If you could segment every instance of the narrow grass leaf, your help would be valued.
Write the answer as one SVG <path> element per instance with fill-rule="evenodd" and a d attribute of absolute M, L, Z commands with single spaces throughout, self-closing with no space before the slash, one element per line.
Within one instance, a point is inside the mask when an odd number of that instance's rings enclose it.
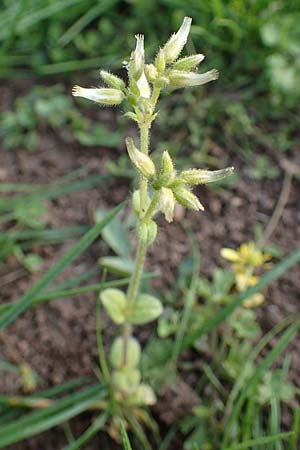
<path fill-rule="evenodd" d="M 257 284 L 250 288 L 236 295 L 235 299 L 229 304 L 223 308 L 213 317 L 204 323 L 200 328 L 195 330 L 184 339 L 180 349 L 183 350 L 193 345 L 195 341 L 212 330 L 233 313 L 233 311 L 241 305 L 244 300 L 261 291 L 267 287 L 272 282 L 282 275 L 292 266 L 300 261 L 300 250 L 297 249 L 279 263 L 271 270 L 262 276 Z"/>
<path fill-rule="evenodd" d="M 0 449 L 5 448 L 9 445 L 33 436 L 67 421 L 91 407 L 95 402 L 103 397 L 106 391 L 104 387 L 99 385 L 94 385 L 74 394 L 70 395 L 66 398 L 59 400 L 47 408 L 32 412 L 6 425 L 0 427 Z"/>
<path fill-rule="evenodd" d="M 181 348 L 185 333 L 186 333 L 190 317 L 192 312 L 196 297 L 197 285 L 200 267 L 200 255 L 198 251 L 194 251 L 193 258 L 193 268 L 192 277 L 189 289 L 185 296 L 183 313 L 182 318 L 177 331 L 174 346 L 173 348 L 172 359 L 173 362 L 175 365 Z M 198 247 L 193 245 L 193 249 Z"/>
<path fill-rule="evenodd" d="M 257 383 L 261 378 L 265 372 L 274 362 L 280 354 L 287 346 L 296 333 L 299 327 L 300 323 L 298 321 L 291 325 L 281 337 L 271 351 L 267 355 L 257 368 L 255 372 L 244 387 L 238 399 L 234 405 L 230 416 L 226 425 L 225 430 L 223 441 L 222 450 L 225 450 L 228 443 L 229 436 L 233 426 L 239 415 L 242 407 L 249 393 L 253 391 Z"/>
<path fill-rule="evenodd" d="M 107 419 L 107 415 L 105 414 L 101 414 L 86 430 L 81 436 L 66 447 L 63 448 L 63 450 L 78 450 L 85 444 L 95 436 L 103 427 L 104 426 Z"/>
<path fill-rule="evenodd" d="M 122 420 L 120 423 L 120 430 L 122 446 L 124 450 L 132 450 L 132 447 L 127 433 L 124 424 Z"/>
<path fill-rule="evenodd" d="M 255 439 L 246 441 L 240 444 L 235 445 L 230 447 L 227 447 L 226 450 L 242 450 L 252 448 L 255 446 L 262 446 L 268 444 L 273 443 L 280 440 L 287 440 L 294 433 L 292 432 L 287 432 L 285 433 L 281 433 L 271 436 L 262 437 Z"/>
<path fill-rule="evenodd" d="M 121 204 L 112 210 L 103 221 L 95 225 L 71 248 L 50 270 L 45 273 L 37 283 L 14 304 L 11 308 L 0 315 L 0 329 L 2 329 L 8 325 L 30 306 L 34 302 L 34 298 L 72 262 L 76 258 L 98 237 L 102 230 L 118 213 L 122 209 L 124 204 Z"/>

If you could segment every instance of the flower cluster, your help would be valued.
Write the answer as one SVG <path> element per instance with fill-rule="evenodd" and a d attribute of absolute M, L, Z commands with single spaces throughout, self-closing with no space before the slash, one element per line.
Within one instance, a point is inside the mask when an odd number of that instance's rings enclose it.
<path fill-rule="evenodd" d="M 151 98 L 154 88 L 162 89 L 168 87 L 175 88 L 197 86 L 205 84 L 218 78 L 218 71 L 214 69 L 204 73 L 196 73 L 195 70 L 199 64 L 203 61 L 205 55 L 197 54 L 178 59 L 181 52 L 187 41 L 191 24 L 191 18 L 185 17 L 180 28 L 159 51 L 155 59 L 154 64 L 146 64 L 144 50 L 144 35 L 136 35 L 136 47 L 131 55 L 130 62 L 125 64 L 128 71 L 129 84 L 127 88 L 122 79 L 115 75 L 105 71 L 101 70 L 100 73 L 102 79 L 107 84 L 108 88 L 83 88 L 79 86 L 75 86 L 72 91 L 73 95 L 83 97 L 103 105 L 118 105 L 127 99 L 134 108 L 135 113 L 127 115 L 138 122 L 141 120 L 140 112 L 151 114 L 155 106 Z"/>
<path fill-rule="evenodd" d="M 235 273 L 236 285 L 238 291 L 241 292 L 247 288 L 256 284 L 259 280 L 259 276 L 255 275 L 254 271 L 259 268 L 266 268 L 270 267 L 270 261 L 272 257 L 261 249 L 253 242 L 242 243 L 237 250 L 229 248 L 223 248 L 221 251 L 221 256 L 230 262 Z M 264 295 L 261 293 L 256 293 L 244 301 L 243 306 L 247 308 L 253 308 L 261 305 L 264 301 Z"/>
<path fill-rule="evenodd" d="M 193 169 L 187 170 L 177 173 L 170 155 L 168 151 L 164 151 L 161 158 L 160 166 L 160 170 L 156 169 L 154 164 L 149 156 L 143 153 L 135 147 L 132 139 L 128 138 L 126 142 L 128 153 L 133 165 L 143 176 L 149 180 L 154 191 L 158 191 L 159 195 L 157 205 L 157 211 L 161 211 L 165 215 L 165 219 L 169 222 L 173 221 L 174 210 L 176 201 L 188 209 L 204 211 L 204 208 L 196 196 L 191 192 L 191 188 L 196 185 L 205 184 L 218 181 L 232 174 L 234 169 L 232 166 L 221 170 L 210 171 L 210 170 Z M 135 196 L 139 196 L 139 191 L 136 191 Z M 139 207 L 137 210 L 140 211 Z"/>

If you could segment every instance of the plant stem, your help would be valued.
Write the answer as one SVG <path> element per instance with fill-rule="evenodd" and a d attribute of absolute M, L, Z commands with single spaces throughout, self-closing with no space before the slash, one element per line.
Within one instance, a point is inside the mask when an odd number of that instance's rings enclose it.
<path fill-rule="evenodd" d="M 149 133 L 150 125 L 146 122 L 142 123 L 141 123 L 139 128 L 140 130 L 140 148 L 142 153 L 148 154 L 149 148 Z M 140 180 L 140 192 L 141 212 L 144 214 L 148 206 L 148 182 L 147 178 L 146 178 L 141 175 Z"/>
<path fill-rule="evenodd" d="M 135 268 L 131 278 L 127 293 L 128 305 L 130 309 L 134 305 L 139 289 L 141 277 L 143 271 L 147 247 L 145 244 L 140 241 L 137 252 L 136 259 Z M 150 220 L 155 210 L 156 205 L 158 201 L 159 195 L 158 191 L 156 191 L 149 206 L 148 203 L 148 179 L 142 176 L 141 175 L 139 188 L 140 192 L 140 213 L 141 221 L 145 221 L 146 223 Z M 145 120 L 139 124 L 140 136 L 140 150 L 145 154 L 149 154 L 149 133 L 151 126 L 151 120 L 147 120 L 145 115 Z M 123 327 L 123 364 L 126 365 L 128 350 L 128 343 L 132 333 L 132 327 L 127 321 Z M 151 98 L 152 109 L 154 110 L 161 91 L 161 88 L 154 88 Z"/>

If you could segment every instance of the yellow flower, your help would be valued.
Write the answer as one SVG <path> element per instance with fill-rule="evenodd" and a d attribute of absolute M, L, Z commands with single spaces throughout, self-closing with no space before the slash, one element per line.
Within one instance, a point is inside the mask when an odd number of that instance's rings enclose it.
<path fill-rule="evenodd" d="M 253 286 L 254 285 L 259 281 L 259 277 L 255 276 L 250 276 L 250 278 L 247 274 L 243 273 L 245 274 L 236 274 L 236 284 L 238 291 L 242 291 L 249 287 Z M 248 298 L 243 302 L 243 306 L 246 308 L 252 308 L 256 307 L 260 305 L 264 302 L 265 298 L 264 295 L 260 293 L 255 293 L 257 294 L 254 294 Z"/>
<path fill-rule="evenodd" d="M 260 249 L 256 245 L 253 241 L 248 243 L 242 243 L 237 251 L 229 248 L 225 248 L 221 249 L 221 256 L 225 259 L 231 262 L 236 270 L 240 270 L 240 266 L 265 267 L 265 263 L 271 259 L 271 255 L 265 253 Z"/>

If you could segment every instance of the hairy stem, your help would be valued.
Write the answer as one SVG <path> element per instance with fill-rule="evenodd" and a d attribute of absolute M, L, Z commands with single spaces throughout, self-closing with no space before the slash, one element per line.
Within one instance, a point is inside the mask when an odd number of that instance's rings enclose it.
<path fill-rule="evenodd" d="M 140 126 L 140 148 L 143 153 L 148 154 L 149 148 L 149 135 L 150 125 L 147 123 L 141 123 Z M 141 210 L 143 216 L 148 206 L 148 182 L 147 178 L 146 178 L 141 175 L 140 180 L 140 192 Z"/>

